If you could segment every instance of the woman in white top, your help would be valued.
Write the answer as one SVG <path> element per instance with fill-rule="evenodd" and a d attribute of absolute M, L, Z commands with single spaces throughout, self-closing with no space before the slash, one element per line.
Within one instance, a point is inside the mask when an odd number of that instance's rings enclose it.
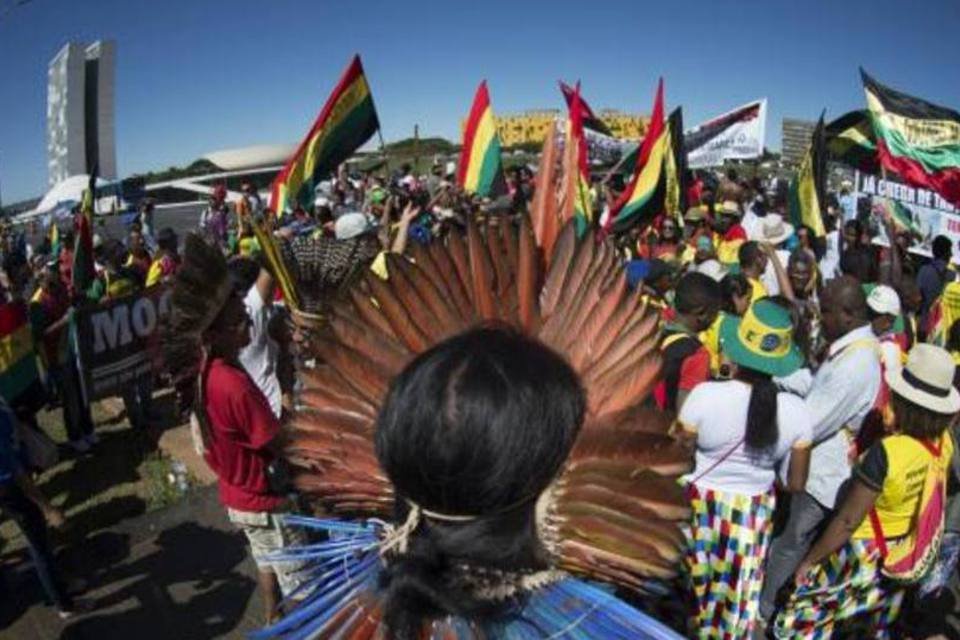
<path fill-rule="evenodd" d="M 732 363 L 734 371 L 732 380 L 702 383 L 692 390 L 679 414 L 680 427 L 696 442 L 696 467 L 687 480 L 693 515 L 685 565 L 694 602 L 690 618 L 690 636 L 698 638 L 750 638 L 758 616 L 759 597 L 763 579 L 763 566 L 772 528 L 776 471 L 784 459 L 789 458 L 786 487 L 790 491 L 802 491 L 806 483 L 812 438 L 812 426 L 800 397 L 778 391 L 771 377 L 789 375 L 804 362 L 794 340 L 790 312 L 767 297 L 757 301 L 741 319 L 730 315 L 721 328 L 721 344 L 725 358 Z"/>

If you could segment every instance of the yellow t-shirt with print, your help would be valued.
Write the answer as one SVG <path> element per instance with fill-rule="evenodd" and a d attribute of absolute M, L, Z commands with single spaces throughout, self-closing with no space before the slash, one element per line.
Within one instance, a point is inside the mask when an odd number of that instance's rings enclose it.
<path fill-rule="evenodd" d="M 922 443 L 910 436 L 899 434 L 884 438 L 873 447 L 882 447 L 886 460 L 886 473 L 881 487 L 874 487 L 866 467 L 870 465 L 869 456 L 878 454 L 872 448 L 865 453 L 855 473 L 858 478 L 873 489 L 880 490 L 875 505 L 884 537 L 888 539 L 907 535 L 915 519 L 927 475 L 928 466 L 934 462 L 933 456 Z M 940 464 L 948 468 L 955 448 L 948 428 L 942 435 L 940 441 Z M 868 515 L 853 533 L 853 539 L 874 539 L 874 531 Z"/>

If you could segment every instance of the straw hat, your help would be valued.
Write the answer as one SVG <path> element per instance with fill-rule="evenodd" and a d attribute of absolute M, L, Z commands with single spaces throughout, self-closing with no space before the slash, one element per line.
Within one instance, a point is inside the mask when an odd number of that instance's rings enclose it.
<path fill-rule="evenodd" d="M 762 236 L 760 240 L 774 245 L 782 243 L 794 234 L 794 228 L 792 224 L 786 223 L 781 215 L 771 213 L 762 218 L 761 231 Z"/>
<path fill-rule="evenodd" d="M 891 389 L 900 396 L 935 413 L 952 414 L 960 411 L 960 395 L 953 385 L 955 365 L 951 356 L 946 350 L 931 344 L 918 343 L 909 353 L 906 365 L 900 370 L 888 370 L 885 375 L 886 381 Z"/>
<path fill-rule="evenodd" d="M 773 301 L 762 299 L 752 305 L 741 319 L 732 315 L 725 316 L 720 328 L 722 350 L 732 362 L 743 367 L 778 377 L 790 375 L 803 365 L 804 358 L 792 337 L 792 321 L 788 311 Z"/>

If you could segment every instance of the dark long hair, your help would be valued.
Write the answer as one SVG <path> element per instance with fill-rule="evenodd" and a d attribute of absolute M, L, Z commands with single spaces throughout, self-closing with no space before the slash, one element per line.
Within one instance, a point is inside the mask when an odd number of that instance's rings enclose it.
<path fill-rule="evenodd" d="M 777 411 L 778 407 L 777 402 L 778 389 L 769 375 L 755 370 L 739 367 L 736 378 L 751 385 L 751 389 L 745 434 L 745 444 L 747 449 L 758 451 L 763 451 L 775 445 L 779 437 L 779 433 Z"/>
<path fill-rule="evenodd" d="M 584 417 L 586 398 L 576 374 L 564 360 L 542 344 L 505 327 L 484 327 L 453 337 L 417 357 L 393 382 L 377 422 L 376 449 L 380 463 L 397 489 L 397 519 L 404 521 L 412 502 L 427 510 L 448 515 L 474 516 L 468 522 L 447 522 L 424 516 L 410 538 L 407 552 L 391 558 L 381 580 L 385 596 L 384 619 L 392 638 L 417 639 L 426 618 L 451 615 L 473 619 L 497 613 L 497 606 L 474 596 L 461 579 L 464 567 L 504 572 L 530 572 L 547 568 L 546 555 L 538 540 L 534 512 L 537 498 L 555 477 L 569 453 Z"/>

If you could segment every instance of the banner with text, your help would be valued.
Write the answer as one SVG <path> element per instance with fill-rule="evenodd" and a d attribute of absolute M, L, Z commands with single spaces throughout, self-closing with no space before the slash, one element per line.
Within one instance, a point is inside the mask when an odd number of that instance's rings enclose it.
<path fill-rule="evenodd" d="M 871 215 L 883 211 L 889 213 L 900 230 L 909 232 L 915 239 L 910 252 L 930 257 L 932 240 L 938 235 L 946 235 L 956 246 L 960 239 L 960 211 L 933 191 L 914 187 L 873 175 L 855 172 L 855 194 L 857 215 Z M 878 235 L 873 242 L 885 246 L 890 246 L 881 225 L 877 225 Z M 955 259 L 960 258 L 955 251 Z"/>
<path fill-rule="evenodd" d="M 139 293 L 81 309 L 77 314 L 77 335 L 86 388 L 91 401 L 119 394 L 123 386 L 138 378 L 158 369 L 162 361 L 159 342 L 159 328 L 169 312 L 171 288 L 163 285 L 158 285 Z"/>
<path fill-rule="evenodd" d="M 766 110 L 767 102 L 764 98 L 739 107 L 684 132 L 684 144 L 688 158 L 688 168 L 693 169 L 721 166 L 726 159 L 752 159 L 761 157 L 764 150 Z"/>

